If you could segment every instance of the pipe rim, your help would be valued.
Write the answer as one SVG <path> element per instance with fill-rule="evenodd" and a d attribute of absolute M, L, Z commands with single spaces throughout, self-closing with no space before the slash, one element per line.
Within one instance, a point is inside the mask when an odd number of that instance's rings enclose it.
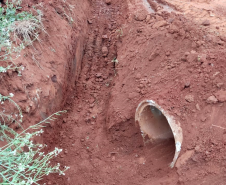
<path fill-rule="evenodd" d="M 164 116 L 165 116 L 173 134 L 175 142 L 175 152 L 173 160 L 170 164 L 171 169 L 172 168 L 174 167 L 176 162 L 178 158 L 180 153 L 183 140 L 182 127 L 181 129 L 180 122 L 177 120 L 165 110 L 154 101 L 152 100 L 143 100 L 138 106 L 136 110 L 135 119 L 135 123 L 139 125 L 140 127 L 139 121 L 140 123 L 140 115 L 145 107 L 149 106 L 153 106 L 160 110 Z M 141 130 L 142 136 L 143 138 L 144 131 Z"/>

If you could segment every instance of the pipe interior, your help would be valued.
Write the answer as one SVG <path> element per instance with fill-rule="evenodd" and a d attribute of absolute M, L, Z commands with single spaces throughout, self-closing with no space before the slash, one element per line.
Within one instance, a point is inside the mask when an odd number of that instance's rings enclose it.
<path fill-rule="evenodd" d="M 142 111 L 140 117 L 140 127 L 143 132 L 148 135 L 149 139 L 153 142 L 174 138 L 173 133 L 169 124 L 166 118 L 161 111 L 157 108 L 153 106 L 149 105 L 147 105 Z"/>

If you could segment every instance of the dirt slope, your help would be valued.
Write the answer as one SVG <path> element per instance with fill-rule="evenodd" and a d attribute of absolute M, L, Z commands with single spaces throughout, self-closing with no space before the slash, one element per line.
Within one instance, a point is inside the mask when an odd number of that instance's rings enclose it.
<path fill-rule="evenodd" d="M 23 126 L 26 127 L 32 124 L 36 123 L 45 118 L 54 112 L 60 109 L 66 93 L 70 91 L 74 86 L 75 79 L 77 79 L 80 71 L 81 60 L 83 53 L 84 46 L 87 30 L 87 11 L 89 8 L 89 3 L 85 1 L 82 4 L 77 1 L 59 1 L 55 0 L 51 1 L 27 1 L 23 0 L 22 6 L 24 11 L 33 11 L 33 7 L 42 11 L 43 13 L 43 24 L 47 32 L 40 31 L 39 42 L 37 41 L 33 42 L 33 46 L 30 46 L 23 50 L 20 57 L 14 62 L 19 66 L 24 66 L 21 77 L 19 77 L 17 72 L 10 70 L 6 73 L 1 73 L 0 76 L 0 94 L 6 96 L 10 93 L 14 94 L 13 100 L 21 107 L 24 117 L 23 122 Z M 6 108 L 6 113 L 12 113 L 16 114 L 16 110 L 11 109 L 2 105 L 1 110 Z M 6 65 L 6 62 L 1 62 L 0 65 Z"/>

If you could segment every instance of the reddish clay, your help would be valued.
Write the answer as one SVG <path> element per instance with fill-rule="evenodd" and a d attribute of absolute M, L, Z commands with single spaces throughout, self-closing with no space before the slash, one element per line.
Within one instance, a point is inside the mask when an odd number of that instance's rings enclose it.
<path fill-rule="evenodd" d="M 199 7 L 210 7 L 212 3 L 208 4 L 203 1 L 188 2 L 194 7 L 190 10 L 189 5 L 182 7 L 178 1 L 165 0 L 154 2 L 159 6 L 163 6 L 157 2 L 172 4 L 186 16 L 177 12 L 170 13 L 157 8 L 155 14 L 149 14 L 142 5 L 142 1 L 130 0 L 126 1 L 118 0 L 105 1 L 101 0 L 81 1 L 68 1 L 76 6 L 72 13 L 75 22 L 72 26 L 66 21 L 61 2 L 54 1 L 38 1 L 45 3 L 44 10 L 46 28 L 51 38 L 43 34 L 44 43 L 40 47 L 37 42 L 34 47 L 39 48 L 36 57 L 44 70 L 37 68 L 32 59 L 33 49 L 29 48 L 23 52 L 29 56 L 17 62 L 27 66 L 22 78 L 18 78 L 14 72 L 2 75 L 1 82 L 5 88 L 1 89 L 0 94 L 15 93 L 15 99 L 26 113 L 26 106 L 32 107 L 27 114 L 26 125 L 33 124 L 40 119 L 40 115 L 44 117 L 56 110 L 67 109 L 68 113 L 45 129 L 43 140 L 48 146 L 47 152 L 56 147 L 64 148 L 63 153 L 53 161 L 71 167 L 64 176 L 52 175 L 45 178 L 41 183 L 66 185 L 85 184 L 124 184 L 161 185 L 225 184 L 226 127 L 225 122 L 225 102 L 226 78 L 224 26 L 225 21 L 217 23 L 218 19 L 213 16 L 207 17 L 211 10 L 203 10 Z M 139 127 L 135 127 L 134 118 L 136 108 L 141 101 L 146 99 L 152 99 L 173 116 L 181 123 L 184 138 L 182 146 L 182 150 L 175 168 L 170 169 L 169 165 L 173 158 L 174 144 L 172 140 L 167 140 L 160 144 L 149 144 L 144 146 Z M 39 107 L 34 105 L 26 98 L 33 97 L 41 86 L 42 91 Z M 217 14 L 216 10 L 220 9 L 223 14 L 224 10 L 214 3 L 214 7 L 211 12 Z M 201 25 L 207 19 L 210 24 Z M 30 6 L 37 1 L 29 1 Z M 29 8 L 24 5 L 24 9 Z"/>

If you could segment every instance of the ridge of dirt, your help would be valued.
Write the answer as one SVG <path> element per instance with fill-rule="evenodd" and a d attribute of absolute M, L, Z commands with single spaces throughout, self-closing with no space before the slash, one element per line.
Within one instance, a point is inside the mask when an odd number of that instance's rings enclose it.
<path fill-rule="evenodd" d="M 17 77 L 17 72 L 10 70 L 5 73 L 0 73 L 0 82 L 1 86 L 0 90 L 0 94 L 6 96 L 12 93 L 15 95 L 12 99 L 21 107 L 23 114 L 23 127 L 25 128 L 40 121 L 40 118 L 44 119 L 53 113 L 61 109 L 62 102 L 67 93 L 75 86 L 74 82 L 78 77 L 80 68 L 75 66 L 80 66 L 83 50 L 87 29 L 87 18 L 88 14 L 85 13 L 89 6 L 88 2 L 84 1 L 82 4 L 77 1 L 59 1 L 55 0 L 49 1 L 43 1 L 39 0 L 37 1 L 23 0 L 21 6 L 24 11 L 33 11 L 33 6 L 42 11 L 43 13 L 43 24 L 47 33 L 41 32 L 39 38 L 42 42 L 35 41 L 32 46 L 29 46 L 22 51 L 19 58 L 13 62 L 19 66 L 24 66 L 21 77 Z M 1 106 L 1 110 L 5 110 L 7 114 L 16 114 L 15 106 L 6 104 Z M 73 12 L 69 5 L 73 5 L 76 11 Z M 70 24 L 70 20 L 66 15 L 75 21 Z M 6 65 L 5 61 L 0 64 L 2 65 Z M 12 124 L 13 127 L 18 125 Z M 69 75 L 71 79 L 67 79 Z"/>

